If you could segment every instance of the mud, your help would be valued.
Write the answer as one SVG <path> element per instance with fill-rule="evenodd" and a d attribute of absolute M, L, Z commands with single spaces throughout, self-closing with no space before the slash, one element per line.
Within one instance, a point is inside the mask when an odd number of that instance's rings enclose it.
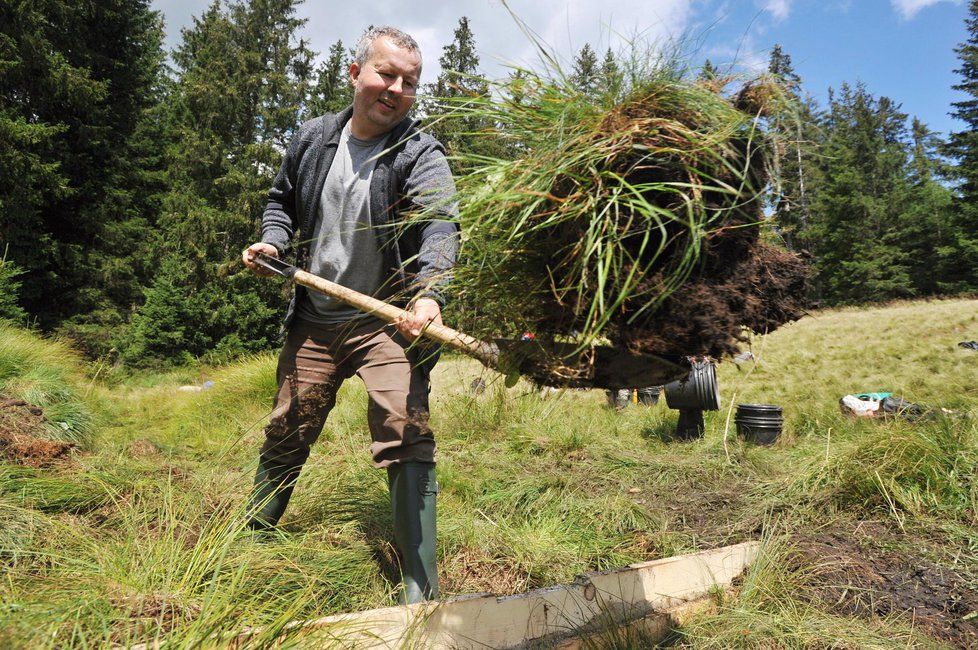
<path fill-rule="evenodd" d="M 35 468 L 47 467 L 68 461 L 71 450 L 75 448 L 73 444 L 49 439 L 49 435 L 46 430 L 46 420 L 41 408 L 21 400 L 0 396 L 0 459 Z"/>
<path fill-rule="evenodd" d="M 908 539 L 897 545 L 900 539 L 880 525 L 872 522 L 861 522 L 850 526 L 836 526 L 813 536 L 806 536 L 793 540 L 798 550 L 790 562 L 807 577 L 810 596 L 821 607 L 840 614 L 864 617 L 897 617 L 934 638 L 961 648 L 978 648 L 978 593 L 961 574 L 919 555 L 900 549 L 914 546 Z"/>
<path fill-rule="evenodd" d="M 752 246 L 747 257 L 741 260 L 732 260 L 731 251 L 720 245 L 710 261 L 717 267 L 712 272 L 708 269 L 682 286 L 668 297 L 651 317 L 636 325 L 618 326 L 611 336 L 612 340 L 634 352 L 659 354 L 708 355 L 718 359 L 737 354 L 749 331 L 764 334 L 801 317 L 805 312 L 805 296 L 809 273 L 807 264 L 797 255 L 770 245 L 759 243 Z"/>

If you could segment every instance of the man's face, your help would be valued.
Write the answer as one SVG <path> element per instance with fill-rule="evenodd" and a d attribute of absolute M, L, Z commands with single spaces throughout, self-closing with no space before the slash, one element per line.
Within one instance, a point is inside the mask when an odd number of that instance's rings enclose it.
<path fill-rule="evenodd" d="M 351 64 L 349 72 L 354 89 L 353 115 L 351 127 L 355 136 L 362 139 L 376 138 L 393 129 L 406 115 L 414 103 L 421 70 L 421 59 L 418 53 L 399 47 L 389 37 L 380 37 L 372 42 L 369 58 L 362 67 L 355 63 Z"/>

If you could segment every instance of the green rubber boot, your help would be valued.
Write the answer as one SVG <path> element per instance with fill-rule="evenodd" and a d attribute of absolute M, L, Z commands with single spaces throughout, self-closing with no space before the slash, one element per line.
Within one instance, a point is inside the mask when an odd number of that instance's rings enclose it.
<path fill-rule="evenodd" d="M 252 514 L 247 526 L 252 530 L 260 531 L 270 529 L 277 525 L 289 502 L 299 471 L 296 469 L 273 462 L 262 457 L 259 461 L 259 465 L 256 474 L 254 487 L 249 500 L 249 510 Z"/>
<path fill-rule="evenodd" d="M 431 463 L 408 462 L 391 466 L 387 469 L 393 515 L 395 540 L 402 556 L 402 587 L 400 601 L 405 605 L 438 598 L 438 583 L 436 557 L 436 497 L 438 489 L 435 477 L 435 465 Z"/>

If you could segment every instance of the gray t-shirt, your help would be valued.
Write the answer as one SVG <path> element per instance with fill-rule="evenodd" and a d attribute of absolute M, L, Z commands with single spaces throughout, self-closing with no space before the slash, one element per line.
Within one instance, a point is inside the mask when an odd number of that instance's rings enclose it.
<path fill-rule="evenodd" d="M 371 222 L 369 195 L 370 182 L 377 158 L 383 153 L 386 135 L 373 140 L 361 140 L 352 135 L 348 122 L 341 134 L 337 151 L 327 175 L 318 206 L 319 213 L 311 243 L 309 272 L 364 294 L 374 296 L 384 283 L 384 263 Z M 298 314 L 304 319 L 321 323 L 339 323 L 366 315 L 338 300 L 309 290 L 298 308 Z"/>

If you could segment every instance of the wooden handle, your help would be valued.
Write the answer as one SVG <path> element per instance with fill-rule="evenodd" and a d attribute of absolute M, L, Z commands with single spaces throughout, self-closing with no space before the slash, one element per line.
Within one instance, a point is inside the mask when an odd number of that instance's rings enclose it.
<path fill-rule="evenodd" d="M 296 283 L 339 300 L 366 313 L 373 315 L 388 323 L 394 323 L 408 315 L 407 311 L 378 299 L 366 295 L 302 270 L 296 270 L 293 278 Z M 421 331 L 423 336 L 475 358 L 492 367 L 496 366 L 498 355 L 495 351 L 495 346 L 441 324 L 430 323 Z"/>

